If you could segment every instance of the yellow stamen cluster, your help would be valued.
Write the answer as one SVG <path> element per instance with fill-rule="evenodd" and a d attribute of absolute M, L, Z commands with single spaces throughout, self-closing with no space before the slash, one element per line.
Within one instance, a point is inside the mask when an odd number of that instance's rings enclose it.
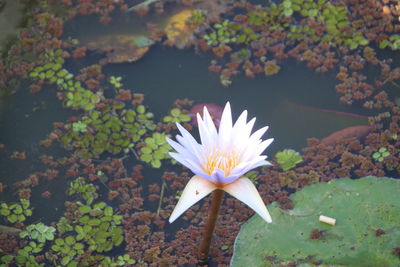
<path fill-rule="evenodd" d="M 206 162 L 203 165 L 204 172 L 211 176 L 215 168 L 217 168 L 223 170 L 225 176 L 229 176 L 231 172 L 238 164 L 240 159 L 239 154 L 233 151 L 225 152 L 220 151 L 216 149 L 212 149 L 214 150 L 208 155 Z"/>

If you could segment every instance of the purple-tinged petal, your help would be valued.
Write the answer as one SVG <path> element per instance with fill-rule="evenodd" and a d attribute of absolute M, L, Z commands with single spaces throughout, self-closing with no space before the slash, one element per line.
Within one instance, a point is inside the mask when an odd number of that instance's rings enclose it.
<path fill-rule="evenodd" d="M 220 184 L 224 184 L 226 183 L 225 178 L 226 178 L 225 175 L 224 171 L 218 168 L 215 168 L 214 171 L 211 176 L 212 176 L 213 180 L 217 183 Z"/>

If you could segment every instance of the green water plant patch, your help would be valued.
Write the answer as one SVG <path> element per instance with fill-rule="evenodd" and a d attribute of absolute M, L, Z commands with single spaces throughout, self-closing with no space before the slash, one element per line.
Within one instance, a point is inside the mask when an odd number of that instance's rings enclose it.
<path fill-rule="evenodd" d="M 387 47 L 391 48 L 393 50 L 399 50 L 400 48 L 400 35 L 398 34 L 394 34 L 389 37 L 389 38 L 384 40 L 379 43 L 379 48 L 383 49 Z"/>
<path fill-rule="evenodd" d="M 111 76 L 109 80 L 109 83 L 113 85 L 114 87 L 114 88 L 118 89 L 122 87 L 123 86 L 122 81 L 122 77 L 120 76 Z"/>
<path fill-rule="evenodd" d="M 4 202 L 0 204 L 0 215 L 4 216 L 8 222 L 12 223 L 25 221 L 27 216 L 31 216 L 32 214 L 32 210 L 30 207 L 30 202 L 28 199 L 20 198 L 20 203 L 16 203 L 8 204 Z"/>
<path fill-rule="evenodd" d="M 75 221 L 75 225 L 74 229 L 76 233 L 76 240 L 86 243 L 88 246 L 88 250 L 93 251 L 100 252 L 110 251 L 115 246 L 119 246 L 123 240 L 123 230 L 121 226 L 122 220 L 122 216 L 116 214 L 112 207 L 108 206 L 103 202 L 99 202 L 92 206 L 88 205 L 81 205 L 78 210 L 82 215 Z"/>
<path fill-rule="evenodd" d="M 70 186 L 68 190 L 67 189 L 67 194 L 70 196 L 74 195 L 84 199 L 88 205 L 92 204 L 94 200 L 98 198 L 98 195 L 96 191 L 96 187 L 92 184 L 90 183 L 86 183 L 84 177 L 80 177 L 74 180 L 75 181 L 70 182 Z"/>
<path fill-rule="evenodd" d="M 15 258 L 16 263 L 20 266 L 30 266 L 35 267 L 40 266 L 44 266 L 44 264 L 41 264 L 37 263 L 36 259 L 34 254 L 36 254 L 42 251 L 43 247 L 43 243 L 37 244 L 35 242 L 31 241 L 30 243 L 18 251 L 17 255 Z"/>
<path fill-rule="evenodd" d="M 189 115 L 182 113 L 180 109 L 176 108 L 174 108 L 170 110 L 169 115 L 164 116 L 163 118 L 163 122 L 170 123 L 174 123 L 178 122 L 179 123 L 186 122 L 190 122 L 191 119 Z"/>
<path fill-rule="evenodd" d="M 20 232 L 19 236 L 22 238 L 28 237 L 33 240 L 37 240 L 40 243 L 44 243 L 48 240 L 53 240 L 54 238 L 54 234 L 56 230 L 54 227 L 45 225 L 42 223 L 38 223 L 36 224 L 32 224 L 26 227 L 25 231 Z"/>
<path fill-rule="evenodd" d="M 54 243 L 51 247 L 51 250 L 56 253 L 60 257 L 61 261 L 60 262 L 62 266 L 64 266 L 72 262 L 73 262 L 74 257 L 78 255 L 82 255 L 84 252 L 84 245 L 76 240 L 73 236 L 68 235 L 62 238 L 57 238 Z"/>
<path fill-rule="evenodd" d="M 387 149 L 386 147 L 380 147 L 378 151 L 372 154 L 372 156 L 376 161 L 381 162 L 387 157 L 391 154 L 390 153 Z"/>
<path fill-rule="evenodd" d="M 303 160 L 300 154 L 296 151 L 292 149 L 285 149 L 281 151 L 280 151 L 275 154 L 275 157 L 277 161 L 280 165 L 283 170 L 285 171 L 289 170 L 293 168 L 298 164 L 302 162 Z"/>
<path fill-rule="evenodd" d="M 34 241 L 30 241 L 27 245 L 18 250 L 17 254 L 15 255 L 10 254 L 6 255 L 0 257 L 0 267 L 13 266 L 15 266 L 11 264 L 15 261 L 16 265 L 18 266 L 37 267 L 44 266 L 43 262 L 40 264 L 37 262 L 34 254 L 40 253 L 42 251 L 43 247 L 43 243 L 36 244 Z"/>
<path fill-rule="evenodd" d="M 54 51 L 50 50 L 43 55 L 44 63 L 35 67 L 28 75 L 31 79 L 44 81 L 50 84 L 54 84 L 64 93 L 66 99 L 64 103 L 67 107 L 71 107 L 73 109 L 82 109 L 88 111 L 94 109 L 96 103 L 98 103 L 103 95 L 99 92 L 95 93 L 83 87 L 80 81 L 74 81 L 74 75 L 67 70 L 63 68 L 64 60 L 62 56 L 63 51 L 60 48 Z"/>
<path fill-rule="evenodd" d="M 242 228 L 236 240 L 231 266 L 281 266 L 281 264 L 297 263 L 306 266 L 317 262 L 320 266 L 400 266 L 400 258 L 392 252 L 400 246 L 400 208 L 398 196 L 400 189 L 400 181 L 389 178 L 366 177 L 356 180 L 345 178 L 333 180 L 327 183 L 320 183 L 309 186 L 291 196 L 294 206 L 293 210 L 281 210 L 276 202 L 268 206 L 272 219 L 272 224 L 267 224 L 258 216 L 253 216 Z M 318 221 L 320 215 L 328 216 L 336 219 L 335 226 Z"/>
<path fill-rule="evenodd" d="M 161 168 L 161 160 L 171 157 L 167 153 L 171 151 L 171 146 L 167 143 L 166 139 L 167 135 L 163 133 L 153 133 L 152 136 L 145 138 L 144 143 L 145 144 L 140 150 L 140 159 L 145 162 L 150 164 L 153 168 Z"/>
<path fill-rule="evenodd" d="M 95 110 L 81 116 L 80 120 L 71 124 L 67 125 L 67 131 L 60 139 L 63 145 L 68 149 L 76 149 L 83 157 L 87 158 L 96 157 L 106 151 L 114 154 L 125 153 L 129 153 L 131 148 L 134 148 L 135 144 L 149 131 L 155 130 L 156 126 L 153 120 L 153 113 L 147 111 L 144 105 L 137 105 L 132 108 L 125 108 L 125 103 L 114 101 L 109 103 L 100 110 Z"/>

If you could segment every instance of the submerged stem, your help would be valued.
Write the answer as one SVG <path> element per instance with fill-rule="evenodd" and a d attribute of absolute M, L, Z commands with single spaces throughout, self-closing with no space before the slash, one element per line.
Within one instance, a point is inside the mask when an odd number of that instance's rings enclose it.
<path fill-rule="evenodd" d="M 221 203 L 224 195 L 224 191 L 217 189 L 212 193 L 212 197 L 210 210 L 208 218 L 204 227 L 203 238 L 201 241 L 199 248 L 199 255 L 198 257 L 199 261 L 199 265 L 207 264 L 209 250 L 211 242 L 212 237 L 216 223 Z"/>

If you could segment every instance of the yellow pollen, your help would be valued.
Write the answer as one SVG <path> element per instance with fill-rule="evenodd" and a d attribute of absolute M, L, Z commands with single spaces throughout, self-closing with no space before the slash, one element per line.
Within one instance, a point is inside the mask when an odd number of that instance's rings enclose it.
<path fill-rule="evenodd" d="M 209 175 L 213 173 L 215 168 L 218 168 L 224 171 L 224 176 L 229 176 L 232 170 L 238 165 L 239 161 L 239 155 L 233 151 L 226 152 L 222 152 L 215 149 L 208 156 L 206 161 L 204 165 L 203 166 L 204 171 Z"/>

